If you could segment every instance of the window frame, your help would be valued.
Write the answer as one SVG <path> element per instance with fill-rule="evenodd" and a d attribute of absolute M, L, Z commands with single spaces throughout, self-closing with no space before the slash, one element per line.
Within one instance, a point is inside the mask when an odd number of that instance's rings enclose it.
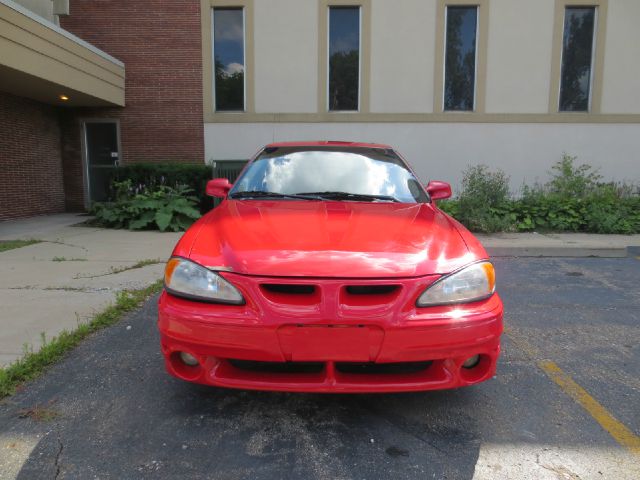
<path fill-rule="evenodd" d="M 359 5 L 329 5 L 326 11 L 327 33 L 327 42 L 326 46 L 327 52 L 326 58 L 327 64 L 326 63 L 327 75 L 325 85 L 326 89 L 325 93 L 326 103 L 325 107 L 327 112 L 334 113 L 355 113 L 360 111 L 361 102 L 362 80 L 362 7 Z M 358 80 L 357 105 L 355 110 L 332 110 L 330 106 L 330 84 L 331 74 L 330 59 L 331 61 L 330 51 L 331 39 L 330 34 L 331 8 L 342 9 L 346 9 L 350 8 L 358 10 Z"/>
<path fill-rule="evenodd" d="M 217 118 L 241 119 L 255 112 L 254 89 L 254 0 L 201 0 L 201 4 L 202 56 L 203 102 L 203 112 L 205 121 L 213 121 Z M 243 8 L 244 40 L 244 69 L 245 73 L 244 84 L 244 111 L 215 110 L 215 90 L 213 20 L 213 8 Z"/>
<path fill-rule="evenodd" d="M 471 112 L 476 111 L 477 91 L 478 58 L 478 39 L 480 18 L 479 5 L 453 5 L 449 4 L 445 6 L 444 29 L 443 80 L 443 86 L 442 103 L 441 107 L 443 112 Z M 476 12 L 475 45 L 474 48 L 474 75 L 472 93 L 473 97 L 472 108 L 469 110 L 461 110 L 447 109 L 445 108 L 446 77 L 447 72 L 446 68 L 448 36 L 448 16 L 450 7 L 455 8 L 475 8 Z"/>
<path fill-rule="evenodd" d="M 332 115 L 349 115 L 369 113 L 370 72 L 371 30 L 371 0 L 319 0 L 318 7 L 318 113 Z M 329 110 L 329 92 L 330 74 L 329 63 L 330 59 L 329 50 L 330 40 L 329 35 L 330 7 L 348 7 L 359 8 L 359 68 L 358 91 L 358 110 Z"/>
<path fill-rule="evenodd" d="M 215 113 L 243 113 L 247 111 L 247 77 L 246 54 L 246 41 L 247 37 L 246 30 L 246 9 L 243 5 L 237 7 L 216 5 L 211 7 L 211 30 L 212 46 L 211 50 L 212 72 L 212 97 L 213 103 L 212 107 Z M 216 10 L 239 10 L 242 14 L 242 22 L 243 34 L 242 38 L 243 46 L 243 104 L 241 109 L 235 110 L 219 110 L 216 106 L 216 90 L 215 67 L 215 57 L 216 53 L 215 46 L 215 14 Z"/>
<path fill-rule="evenodd" d="M 567 115 L 575 116 L 597 114 L 601 113 L 601 107 L 606 27 L 608 0 L 556 0 L 555 6 L 552 63 L 548 114 Z M 562 79 L 562 63 L 564 35 L 564 26 L 566 9 L 572 7 L 595 8 L 594 24 L 589 92 L 588 109 L 582 111 L 560 110 L 560 91 Z"/>
<path fill-rule="evenodd" d="M 591 111 L 592 105 L 592 100 L 594 72 L 596 41 L 598 25 L 598 7 L 589 5 L 579 6 L 568 5 L 564 7 L 563 16 L 563 21 L 562 46 L 560 54 L 560 75 L 558 89 L 558 103 L 557 108 L 560 113 L 587 113 Z M 593 29 L 591 37 L 591 54 L 589 70 L 589 82 L 587 94 L 587 110 L 562 110 L 561 108 L 560 101 L 562 97 L 562 76 L 564 69 L 564 45 L 566 34 L 566 19 L 567 11 L 571 9 L 578 9 L 581 8 L 594 10 L 594 20 Z"/>
<path fill-rule="evenodd" d="M 436 49 L 434 75 L 434 90 L 433 113 L 451 115 L 467 115 L 485 113 L 486 76 L 489 14 L 490 0 L 438 0 L 437 8 L 435 33 L 436 37 Z M 474 101 L 473 110 L 444 110 L 444 103 L 445 99 L 446 51 L 447 41 L 446 37 L 447 7 L 477 7 L 476 22 L 475 76 L 474 81 Z"/>

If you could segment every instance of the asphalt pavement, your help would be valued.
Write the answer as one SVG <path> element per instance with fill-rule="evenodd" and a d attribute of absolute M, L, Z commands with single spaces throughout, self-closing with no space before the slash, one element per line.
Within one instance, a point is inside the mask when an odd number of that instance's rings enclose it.
<path fill-rule="evenodd" d="M 640 436 L 640 258 L 496 258 L 499 290 L 505 304 L 507 331 L 496 378 L 480 385 L 451 391 L 376 395 L 314 395 L 224 390 L 188 384 L 168 376 L 164 371 L 156 329 L 156 298 L 115 326 L 95 334 L 40 378 L 0 404 L 0 478 L 37 479 L 183 479 L 489 479 L 597 479 L 634 480 L 640 478 L 640 454 L 624 443 Z M 570 388 L 553 380 L 543 366 L 551 361 L 603 409 L 595 411 L 577 401 Z M 605 431 L 614 421 L 623 426 L 627 436 Z"/>

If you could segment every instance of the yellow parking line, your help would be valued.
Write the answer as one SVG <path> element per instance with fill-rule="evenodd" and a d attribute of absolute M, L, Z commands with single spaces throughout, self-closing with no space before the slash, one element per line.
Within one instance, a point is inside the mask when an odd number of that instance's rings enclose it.
<path fill-rule="evenodd" d="M 568 395 L 581 406 L 613 437 L 616 442 L 625 447 L 635 454 L 640 456 L 640 438 L 618 420 L 585 390 L 568 375 L 555 363 L 549 360 L 539 360 L 542 356 L 541 352 L 526 340 L 521 334 L 506 325 L 505 332 L 514 344 L 536 363 L 540 369 Z"/>
<path fill-rule="evenodd" d="M 614 417 L 596 400 L 585 390 L 579 385 L 554 362 L 548 360 L 538 361 L 538 366 L 568 395 L 585 409 L 619 444 L 625 447 L 636 455 L 640 455 L 640 438 Z"/>

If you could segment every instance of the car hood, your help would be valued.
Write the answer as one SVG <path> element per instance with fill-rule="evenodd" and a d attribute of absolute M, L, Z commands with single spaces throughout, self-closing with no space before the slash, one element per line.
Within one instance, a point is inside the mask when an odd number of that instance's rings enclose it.
<path fill-rule="evenodd" d="M 371 202 L 226 200 L 191 228 L 195 231 L 182 239 L 190 245 L 178 245 L 173 254 L 187 256 L 196 262 L 215 269 L 222 268 L 241 274 L 266 276 L 359 277 L 407 277 L 449 272 L 477 259 L 485 252 L 471 251 L 449 217 L 428 204 L 376 203 Z"/>

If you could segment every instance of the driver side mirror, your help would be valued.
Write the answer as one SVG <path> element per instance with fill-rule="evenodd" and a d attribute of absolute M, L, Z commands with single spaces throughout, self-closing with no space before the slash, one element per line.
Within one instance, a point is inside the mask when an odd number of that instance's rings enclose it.
<path fill-rule="evenodd" d="M 233 185 L 225 178 L 217 178 L 207 182 L 206 189 L 206 195 L 219 198 L 225 198 Z"/>
<path fill-rule="evenodd" d="M 452 196 L 452 192 L 450 184 L 446 182 L 438 181 L 430 181 L 426 187 L 426 189 L 432 200 L 437 200 L 449 198 Z"/>

